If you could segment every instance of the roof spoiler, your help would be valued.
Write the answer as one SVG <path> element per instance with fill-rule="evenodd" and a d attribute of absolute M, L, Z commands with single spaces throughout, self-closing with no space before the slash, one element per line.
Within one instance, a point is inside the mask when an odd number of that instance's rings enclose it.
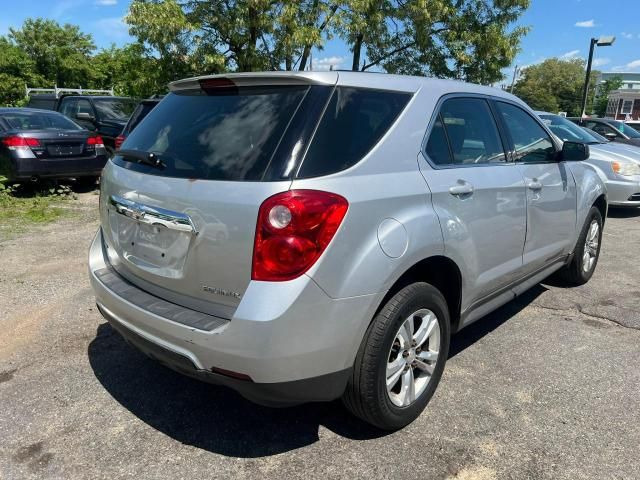
<path fill-rule="evenodd" d="M 339 75 L 335 72 L 263 72 L 257 73 L 249 72 L 247 73 L 234 73 L 218 75 L 211 75 L 196 77 L 175 81 L 169 84 L 170 91 L 192 90 L 196 89 L 207 88 L 242 86 L 296 85 L 307 85 L 311 84 L 330 85 L 336 85 Z"/>

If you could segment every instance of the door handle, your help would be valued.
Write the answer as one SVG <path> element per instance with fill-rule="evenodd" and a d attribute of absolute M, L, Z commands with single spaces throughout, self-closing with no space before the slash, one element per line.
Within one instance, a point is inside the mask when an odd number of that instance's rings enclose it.
<path fill-rule="evenodd" d="M 538 191 L 542 189 L 543 187 L 542 183 L 534 179 L 535 180 L 530 181 L 527 183 L 527 187 L 531 190 Z"/>
<path fill-rule="evenodd" d="M 465 198 L 471 196 L 474 191 L 473 185 L 465 181 L 459 180 L 457 184 L 450 187 L 449 189 L 449 193 L 454 196 L 461 198 Z"/>

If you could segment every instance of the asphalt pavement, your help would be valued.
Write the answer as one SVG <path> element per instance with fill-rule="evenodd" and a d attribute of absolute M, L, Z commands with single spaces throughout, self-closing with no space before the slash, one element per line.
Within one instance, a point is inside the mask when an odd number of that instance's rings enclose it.
<path fill-rule="evenodd" d="M 256 406 L 229 390 L 187 379 L 153 362 L 127 345 L 97 313 L 86 273 L 86 251 L 97 227 L 95 195 L 82 194 L 82 215 L 33 230 L 27 235 L 0 243 L 0 479 L 227 478 L 288 478 L 557 479 L 640 479 L 640 260 L 640 211 L 613 211 L 606 222 L 600 263 L 590 284 L 569 290 L 548 281 L 456 335 L 444 375 L 434 398 L 420 418 L 401 432 L 382 433 L 351 417 L 338 401 L 277 410 Z"/>

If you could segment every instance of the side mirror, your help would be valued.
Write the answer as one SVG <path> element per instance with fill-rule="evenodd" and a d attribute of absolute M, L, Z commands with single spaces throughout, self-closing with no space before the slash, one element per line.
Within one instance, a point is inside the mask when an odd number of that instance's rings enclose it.
<path fill-rule="evenodd" d="M 606 134 L 605 132 L 605 136 L 608 140 L 613 141 L 617 138 L 617 135 L 615 133 L 611 132 L 607 132 Z"/>
<path fill-rule="evenodd" d="M 88 121 L 92 122 L 95 121 L 95 117 L 89 113 L 85 112 L 80 112 L 76 114 L 76 119 L 81 120 Z"/>
<path fill-rule="evenodd" d="M 590 155 L 590 150 L 588 145 L 584 143 L 568 141 L 564 141 L 562 149 L 562 161 L 580 161 L 588 159 Z"/>

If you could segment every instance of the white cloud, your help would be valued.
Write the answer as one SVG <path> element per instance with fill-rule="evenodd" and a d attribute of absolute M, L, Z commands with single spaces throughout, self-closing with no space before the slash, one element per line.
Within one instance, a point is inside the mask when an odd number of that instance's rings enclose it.
<path fill-rule="evenodd" d="M 51 16 L 56 19 L 61 17 L 70 10 L 74 9 L 81 6 L 84 0 L 61 0 L 56 2 L 55 2 L 52 8 L 51 12 Z"/>
<path fill-rule="evenodd" d="M 592 63 L 593 67 L 600 67 L 608 64 L 612 61 L 608 58 L 595 58 Z"/>
<path fill-rule="evenodd" d="M 343 63 L 345 59 L 344 57 L 332 56 L 330 57 L 326 57 L 318 59 L 313 61 L 313 69 L 320 71 L 329 71 L 331 66 L 334 69 L 339 69 Z"/>
<path fill-rule="evenodd" d="M 621 35 L 623 38 L 628 39 L 633 39 L 634 37 L 635 36 L 631 33 L 622 32 Z"/>
<path fill-rule="evenodd" d="M 561 59 L 571 59 L 577 57 L 580 52 L 580 50 L 574 50 L 567 52 L 560 56 Z"/>
<path fill-rule="evenodd" d="M 577 27 L 587 28 L 591 28 L 596 26 L 595 22 L 592 18 L 591 20 L 581 21 L 576 22 L 575 25 Z"/>
<path fill-rule="evenodd" d="M 124 22 L 122 17 L 105 17 L 93 22 L 94 27 L 106 37 L 112 40 L 121 40 L 128 37 L 128 26 Z"/>
<path fill-rule="evenodd" d="M 95 0 L 95 4 L 101 6 L 112 6 L 117 4 L 118 2 L 118 0 Z"/>
<path fill-rule="evenodd" d="M 625 66 L 626 68 L 631 70 L 640 69 L 640 59 L 636 60 L 635 60 L 629 63 Z"/>

